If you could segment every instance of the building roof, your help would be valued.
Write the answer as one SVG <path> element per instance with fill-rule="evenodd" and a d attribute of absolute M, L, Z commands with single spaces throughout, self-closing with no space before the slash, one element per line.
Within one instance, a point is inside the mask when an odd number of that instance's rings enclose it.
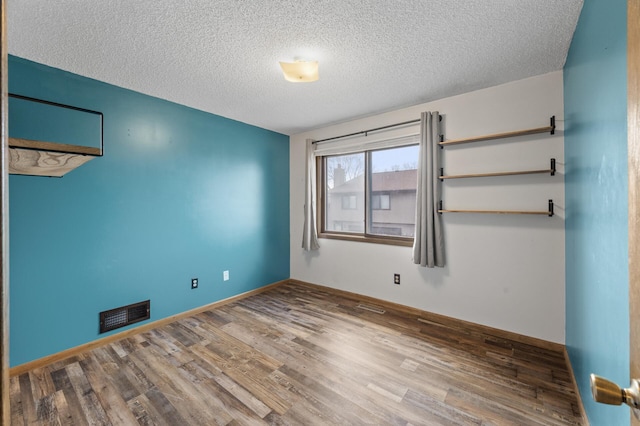
<path fill-rule="evenodd" d="M 372 173 L 372 180 L 373 192 L 383 192 L 416 190 L 417 184 L 417 171 L 414 169 L 410 170 L 392 171 Z M 348 181 L 330 190 L 331 193 L 350 193 L 362 191 L 364 187 L 364 175 L 360 175 L 355 178 Z"/>

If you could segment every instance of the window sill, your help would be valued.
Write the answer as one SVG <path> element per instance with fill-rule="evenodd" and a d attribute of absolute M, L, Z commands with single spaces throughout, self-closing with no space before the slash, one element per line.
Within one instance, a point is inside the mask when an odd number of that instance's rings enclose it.
<path fill-rule="evenodd" d="M 395 237 L 373 236 L 355 235 L 335 233 L 319 233 L 318 237 L 321 238 L 341 240 L 348 241 L 370 243 L 392 245 L 398 246 L 413 247 L 413 238 L 399 238 Z"/>

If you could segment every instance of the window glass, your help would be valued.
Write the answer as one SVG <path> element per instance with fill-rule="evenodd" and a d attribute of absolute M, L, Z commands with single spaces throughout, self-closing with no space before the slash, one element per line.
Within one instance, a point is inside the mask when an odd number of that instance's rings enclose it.
<path fill-rule="evenodd" d="M 381 235 L 410 237 L 414 236 L 417 171 L 418 145 L 374 151 L 370 151 L 371 159 L 370 168 L 371 208 L 368 232 L 375 235 Z"/>
<path fill-rule="evenodd" d="M 364 229 L 365 184 L 364 180 L 365 164 L 365 153 L 352 154 L 326 157 L 325 163 L 324 180 L 326 199 L 324 213 L 324 231 L 363 233 Z"/>
<path fill-rule="evenodd" d="M 354 154 L 323 156 L 322 161 L 323 166 L 322 181 L 318 184 L 323 186 L 321 206 L 321 234 L 334 234 L 333 238 L 356 238 L 378 242 L 393 243 L 392 240 L 402 240 L 404 244 L 414 236 L 418 146 L 410 145 L 386 149 L 372 150 Z"/>

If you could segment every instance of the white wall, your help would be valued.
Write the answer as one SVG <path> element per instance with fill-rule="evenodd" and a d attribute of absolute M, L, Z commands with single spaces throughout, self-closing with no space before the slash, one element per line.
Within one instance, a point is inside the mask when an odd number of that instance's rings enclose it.
<path fill-rule="evenodd" d="M 562 71 L 544 75 L 295 135 L 290 138 L 291 220 L 291 278 L 366 295 L 465 320 L 562 344 L 565 338 L 563 120 Z M 550 115 L 556 115 L 556 135 L 543 134 L 446 148 L 442 152 L 445 174 L 455 174 L 548 168 L 550 157 L 558 160 L 557 176 L 535 175 L 452 180 L 443 183 L 444 208 L 527 210 L 546 210 L 548 199 L 554 199 L 556 216 L 443 214 L 447 262 L 446 268 L 428 269 L 412 264 L 411 248 L 324 239 L 320 239 L 321 249 L 307 254 L 301 248 L 304 195 L 304 142 L 306 138 L 320 139 L 419 118 L 420 112 L 437 110 L 442 114 L 445 140 L 544 126 L 548 125 Z M 393 284 L 393 273 L 401 273 L 401 286 Z"/>

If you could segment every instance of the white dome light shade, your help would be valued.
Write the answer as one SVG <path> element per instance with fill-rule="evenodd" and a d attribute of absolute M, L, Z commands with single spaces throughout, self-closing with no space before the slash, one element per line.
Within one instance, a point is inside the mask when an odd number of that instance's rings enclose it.
<path fill-rule="evenodd" d="M 293 62 L 279 62 L 286 80 L 292 82 L 313 82 L 319 80 L 318 65 L 318 61 L 297 61 Z"/>

